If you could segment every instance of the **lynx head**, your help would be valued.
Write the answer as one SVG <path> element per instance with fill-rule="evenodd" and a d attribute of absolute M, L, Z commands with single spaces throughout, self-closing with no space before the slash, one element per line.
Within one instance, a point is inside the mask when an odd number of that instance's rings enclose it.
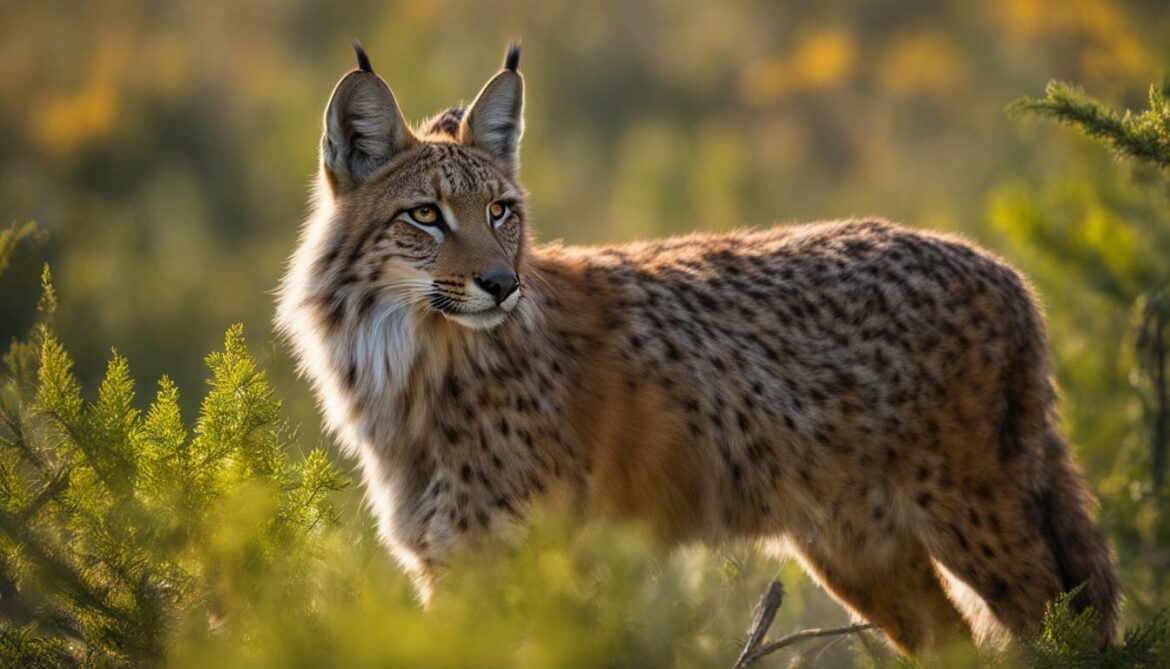
<path fill-rule="evenodd" d="M 335 212 L 340 253 L 331 262 L 348 265 L 339 271 L 366 285 L 373 299 L 441 315 L 468 328 L 485 329 L 501 324 L 521 300 L 527 242 L 524 195 L 516 180 L 519 144 L 522 131 L 523 80 L 518 71 L 519 46 L 509 48 L 503 70 L 490 80 L 467 109 L 452 108 L 414 130 L 408 126 L 388 85 L 375 74 L 363 49 L 355 44 L 359 67 L 338 82 L 325 113 L 325 131 L 321 145 L 324 191 Z"/>

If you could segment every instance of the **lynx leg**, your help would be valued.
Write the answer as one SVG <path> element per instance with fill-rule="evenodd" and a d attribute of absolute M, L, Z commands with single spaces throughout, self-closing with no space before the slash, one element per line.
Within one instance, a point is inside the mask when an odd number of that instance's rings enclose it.
<path fill-rule="evenodd" d="M 927 509 L 929 529 L 922 538 L 933 556 L 951 575 L 964 583 L 983 599 L 994 618 L 1014 636 L 1032 634 L 1039 628 L 1047 605 L 1063 591 L 1059 568 L 1032 503 L 1020 494 L 1001 488 L 995 492 L 995 497 L 980 505 L 956 496 L 935 501 L 932 509 Z"/>
<path fill-rule="evenodd" d="M 911 654 L 921 654 L 950 643 L 970 639 L 970 632 L 964 620 L 945 593 L 926 550 L 915 541 L 905 540 L 891 553 L 884 552 L 880 557 L 858 555 L 855 547 L 838 550 L 816 545 L 796 546 L 795 551 L 808 572 L 841 603 L 882 630 L 899 650 Z"/>

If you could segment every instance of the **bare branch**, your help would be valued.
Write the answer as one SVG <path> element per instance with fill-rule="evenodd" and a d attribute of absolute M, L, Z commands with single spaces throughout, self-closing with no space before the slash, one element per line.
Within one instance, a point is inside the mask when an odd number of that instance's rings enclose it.
<path fill-rule="evenodd" d="M 797 643 L 811 639 L 855 634 L 873 628 L 872 624 L 860 624 L 824 629 L 809 629 L 798 632 L 769 643 L 763 644 L 766 633 L 783 601 L 784 591 L 780 581 L 773 581 L 755 609 L 753 620 L 744 648 L 732 669 L 744 669 L 765 656 Z"/>
<path fill-rule="evenodd" d="M 764 645 L 755 650 L 748 659 L 746 666 L 765 655 L 772 653 L 794 644 L 810 639 L 826 637 L 851 635 L 874 628 L 874 624 L 860 623 L 846 626 L 824 629 L 815 628 L 801 631 Z"/>
<path fill-rule="evenodd" d="M 748 666 L 751 653 L 763 642 L 776 614 L 783 602 L 784 590 L 781 582 L 773 579 L 768 589 L 758 603 L 755 609 L 747 640 L 734 668 L 739 669 Z"/>

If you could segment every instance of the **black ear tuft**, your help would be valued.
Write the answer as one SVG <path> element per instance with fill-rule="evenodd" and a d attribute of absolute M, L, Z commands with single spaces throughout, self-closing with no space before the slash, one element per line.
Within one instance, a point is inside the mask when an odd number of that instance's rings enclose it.
<path fill-rule="evenodd" d="M 361 44 L 356 37 L 351 40 L 356 54 L 359 70 L 373 74 L 374 72 L 369 58 Z"/>
<path fill-rule="evenodd" d="M 510 45 L 505 58 L 504 69 L 515 72 L 518 68 L 521 50 L 521 46 L 517 42 Z"/>

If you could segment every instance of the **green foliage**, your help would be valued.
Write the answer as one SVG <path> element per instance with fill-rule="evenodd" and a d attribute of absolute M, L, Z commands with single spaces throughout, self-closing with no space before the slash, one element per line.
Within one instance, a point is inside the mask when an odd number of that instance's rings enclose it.
<path fill-rule="evenodd" d="M 113 352 L 94 402 L 84 399 L 70 356 L 46 324 L 36 331 L 37 348 L 15 343 L 9 355 L 0 438 L 0 657 L 23 665 L 150 666 L 163 662 L 178 629 L 192 620 L 220 620 L 245 630 L 257 614 L 248 595 L 269 588 L 296 590 L 302 585 L 301 569 L 320 552 L 328 529 L 337 525 L 329 494 L 349 485 L 318 448 L 294 463 L 288 426 L 273 390 L 246 351 L 241 326 L 228 330 L 223 351 L 207 356 L 212 380 L 192 437 L 180 416 L 177 388 L 165 377 L 144 417 L 134 406 L 134 386 L 126 359 Z M 303 596 L 297 604 L 312 609 L 313 599 Z M 35 380 L 21 379 L 35 365 Z"/>
<path fill-rule="evenodd" d="M 1126 631 L 1120 643 L 1105 649 L 1096 648 L 1092 633 L 1098 617 L 1091 609 L 1075 613 L 1070 605 L 1080 588 L 1063 595 L 1047 607 L 1041 631 L 1033 638 L 1023 643 L 1016 643 L 999 652 L 984 651 L 977 655 L 968 649 L 959 649 L 924 665 L 907 658 L 895 658 L 881 665 L 885 669 L 921 669 L 934 666 L 951 668 L 964 667 L 995 669 L 1162 669 L 1170 665 L 1170 614 L 1163 612 Z"/>
<path fill-rule="evenodd" d="M 1145 622 L 1127 631 L 1121 643 L 1105 650 L 1096 649 L 1092 640 L 1092 632 L 1098 615 L 1090 609 L 1075 614 L 1070 605 L 1077 592 L 1073 591 L 1064 595 L 1057 601 L 1048 606 L 1042 632 L 1031 642 L 1020 647 L 1017 652 L 1023 665 L 1031 669 L 1157 669 L 1170 666 L 1170 618 L 1164 610 Z"/>
<path fill-rule="evenodd" d="M 1170 166 L 1170 79 L 1166 79 L 1161 86 L 1151 85 L 1149 89 L 1149 108 L 1136 114 L 1127 110 L 1122 114 L 1112 109 L 1073 86 L 1064 82 L 1052 81 L 1046 86 L 1044 99 L 1025 97 L 1012 104 L 1008 109 L 1015 113 L 1027 113 L 1051 119 L 1074 127 L 1106 144 L 1120 156 L 1133 158 L 1167 170 Z"/>
<path fill-rule="evenodd" d="M 19 226 L 13 224 L 7 228 L 0 230 L 0 275 L 7 269 L 9 260 L 17 245 L 34 235 L 37 229 L 35 223 L 29 222 Z"/>

